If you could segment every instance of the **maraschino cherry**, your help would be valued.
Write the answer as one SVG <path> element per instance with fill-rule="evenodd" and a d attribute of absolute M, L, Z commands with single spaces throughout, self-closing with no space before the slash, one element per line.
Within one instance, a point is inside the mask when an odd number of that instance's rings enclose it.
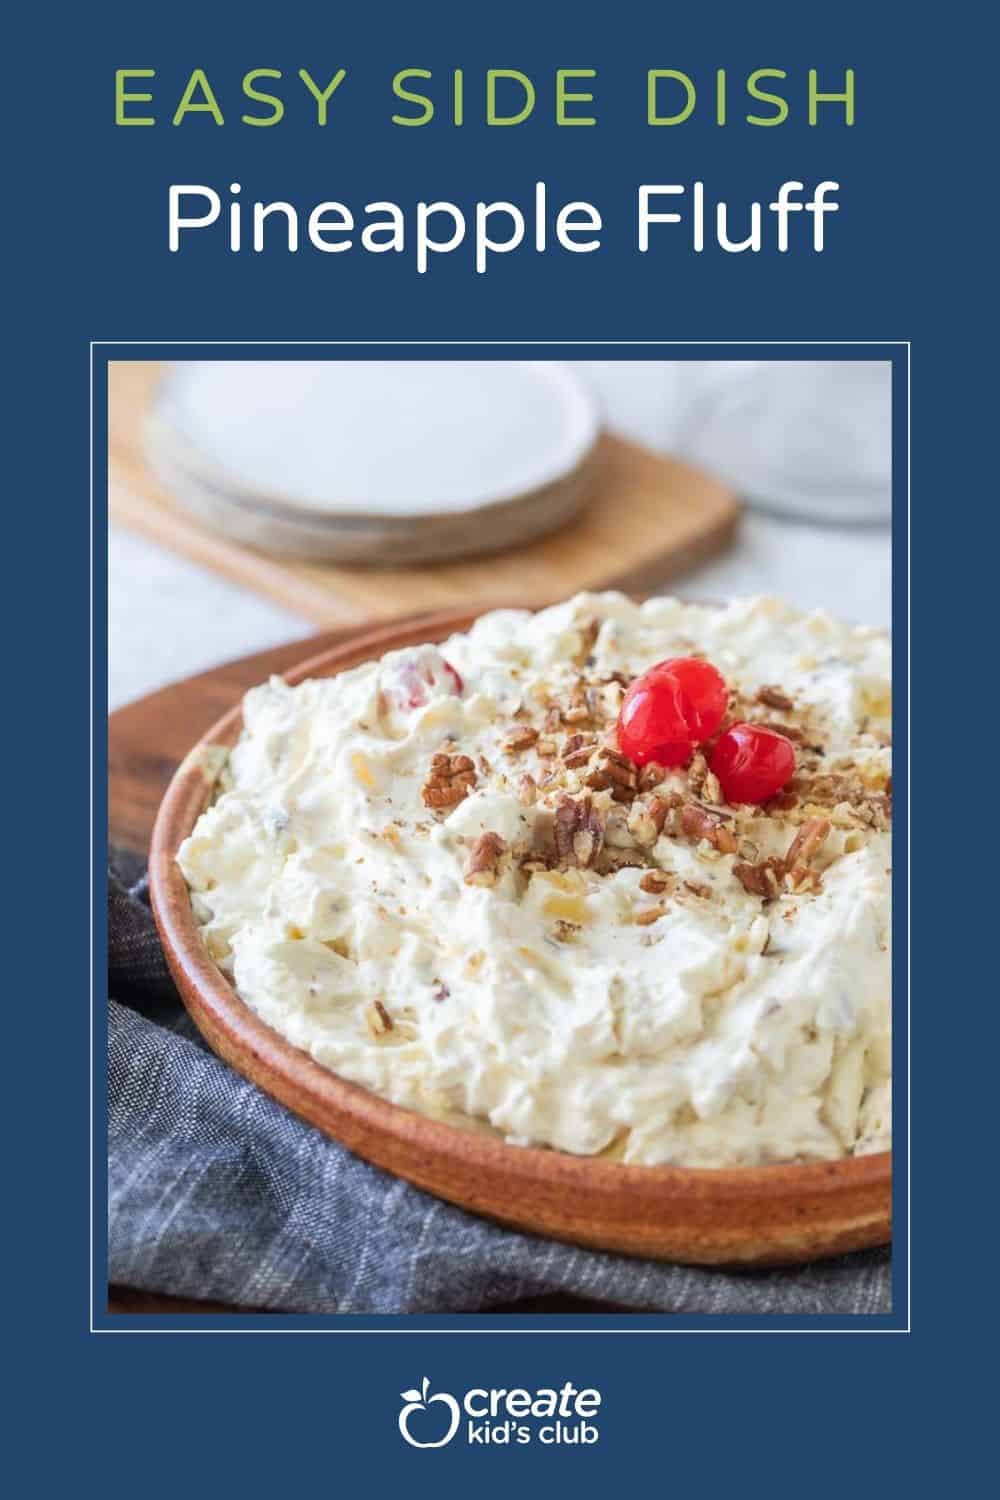
<path fill-rule="evenodd" d="M 795 746 L 787 737 L 770 728 L 741 722 L 733 724 L 720 736 L 711 753 L 710 768 L 717 777 L 727 801 L 733 803 L 761 804 L 774 796 L 790 781 L 796 770 Z"/>
<path fill-rule="evenodd" d="M 714 734 L 723 720 L 728 700 L 726 684 L 718 670 L 708 662 L 699 658 L 677 658 L 664 661 L 652 667 L 630 684 L 623 701 L 618 722 L 618 741 L 621 752 L 639 765 L 654 761 L 666 767 L 684 764 L 690 759 L 696 747 Z"/>
<path fill-rule="evenodd" d="M 417 654 L 398 668 L 396 679 L 390 695 L 400 707 L 411 711 L 428 703 L 433 691 L 438 685 L 454 696 L 462 697 L 465 683 L 456 668 L 445 658 L 428 652 L 421 656 Z"/>

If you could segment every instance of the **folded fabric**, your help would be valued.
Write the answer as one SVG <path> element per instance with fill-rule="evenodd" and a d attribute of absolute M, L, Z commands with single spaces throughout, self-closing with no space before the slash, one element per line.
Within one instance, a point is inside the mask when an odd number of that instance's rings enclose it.
<path fill-rule="evenodd" d="M 133 862 L 119 855 L 109 871 L 109 1261 L 111 1282 L 140 1290 L 225 1303 L 249 1310 L 319 1314 L 417 1314 L 554 1311 L 732 1314 L 882 1314 L 892 1310 L 889 1250 L 865 1252 L 794 1269 L 737 1272 L 685 1267 L 591 1251 L 504 1229 L 444 1203 L 362 1161 L 284 1109 L 209 1053 L 186 1017 L 168 972 L 145 898 L 145 882 Z"/>

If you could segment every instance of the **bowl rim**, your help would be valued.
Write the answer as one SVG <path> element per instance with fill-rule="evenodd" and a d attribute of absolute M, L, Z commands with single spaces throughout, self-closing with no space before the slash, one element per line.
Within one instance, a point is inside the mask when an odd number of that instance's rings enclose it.
<path fill-rule="evenodd" d="M 206 771 L 213 748 L 232 745 L 242 723 L 241 699 L 203 734 L 177 768 L 162 799 L 152 833 L 149 863 L 149 889 L 154 918 L 171 968 L 185 1004 L 200 1030 L 211 1030 L 214 1050 L 250 1052 L 261 1071 L 273 1082 L 288 1081 L 309 1100 L 311 1111 L 305 1114 L 278 1091 L 266 1090 L 312 1123 L 347 1115 L 383 1138 L 473 1167 L 504 1171 L 527 1185 L 582 1189 L 642 1199 L 701 1199 L 716 1206 L 745 1204 L 765 1197 L 769 1203 L 836 1196 L 848 1189 L 872 1189 L 891 1186 L 892 1151 L 812 1162 L 780 1162 L 757 1166 L 715 1168 L 632 1164 L 567 1153 L 554 1148 L 514 1145 L 496 1137 L 439 1120 L 393 1103 L 329 1070 L 266 1023 L 244 1002 L 206 951 L 193 911 L 189 892 L 174 855 L 205 806 L 215 778 Z M 386 622 L 307 657 L 280 676 L 293 686 L 311 676 L 333 676 L 400 645 L 436 642 L 468 627 L 491 608 L 520 608 L 524 605 L 500 602 L 471 609 L 437 610 Z"/>

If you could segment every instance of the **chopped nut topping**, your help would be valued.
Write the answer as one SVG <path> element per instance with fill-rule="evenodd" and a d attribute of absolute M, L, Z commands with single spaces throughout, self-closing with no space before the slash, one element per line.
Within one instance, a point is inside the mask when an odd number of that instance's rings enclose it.
<path fill-rule="evenodd" d="M 422 789 L 422 798 L 425 805 L 436 810 L 455 806 L 464 799 L 476 784 L 476 772 L 474 764 L 468 756 L 441 753 L 433 756 L 428 777 Z"/>
<path fill-rule="evenodd" d="M 519 801 L 526 806 L 532 806 L 537 801 L 537 784 L 534 777 L 526 773 L 518 779 L 516 786 L 516 793 Z"/>
<path fill-rule="evenodd" d="M 710 898 L 713 894 L 712 889 L 709 885 L 699 882 L 685 880 L 683 883 L 686 890 L 698 897 L 704 899 Z"/>
<path fill-rule="evenodd" d="M 394 1029 L 394 1023 L 388 1011 L 380 999 L 375 999 L 366 1011 L 366 1022 L 370 1031 L 376 1038 L 387 1034 Z"/>
<path fill-rule="evenodd" d="M 587 722 L 591 717 L 591 709 L 585 700 L 581 699 L 580 701 L 573 701 L 561 711 L 563 721 L 568 724 L 577 724 Z"/>
<path fill-rule="evenodd" d="M 707 761 L 705 755 L 699 751 L 693 757 L 687 771 L 687 784 L 690 791 L 695 797 L 700 797 L 707 777 L 709 773 Z"/>
<path fill-rule="evenodd" d="M 603 845 L 603 824 L 589 796 L 576 800 L 564 795 L 556 808 L 553 821 L 553 832 L 556 852 L 560 865 L 589 868 L 595 861 Z"/>
<path fill-rule="evenodd" d="M 580 923 L 575 923 L 563 918 L 558 918 L 555 923 L 553 935 L 558 942 L 567 943 L 574 941 L 581 928 Z"/>
<path fill-rule="evenodd" d="M 598 637 L 600 629 L 600 621 L 594 617 L 579 626 L 580 638 L 580 645 L 574 658 L 579 666 L 586 665 Z"/>
<path fill-rule="evenodd" d="M 478 838 L 473 846 L 466 866 L 464 878 L 466 884 L 490 887 L 495 885 L 498 877 L 500 860 L 507 849 L 507 844 L 499 835 L 491 831 L 486 831 Z"/>
<path fill-rule="evenodd" d="M 625 689 L 621 682 L 612 679 L 602 683 L 590 685 L 586 688 L 585 695 L 592 719 L 610 721 L 617 720 L 624 695 Z"/>
<path fill-rule="evenodd" d="M 870 797 L 864 805 L 864 811 L 870 814 L 870 820 L 877 831 L 887 831 L 891 825 L 892 815 L 892 797 L 889 793 Z"/>
<path fill-rule="evenodd" d="M 641 926 L 647 926 L 654 923 L 666 914 L 668 909 L 666 905 L 662 903 L 636 913 L 634 920 L 635 924 Z"/>
<path fill-rule="evenodd" d="M 648 791 L 661 784 L 667 776 L 667 769 L 658 763 L 651 760 L 642 768 L 639 774 L 639 791 Z"/>
<path fill-rule="evenodd" d="M 647 871 L 642 877 L 639 882 L 640 889 L 650 894 L 663 894 L 673 889 L 676 884 L 676 877 L 666 871 L 658 869 Z"/>
<path fill-rule="evenodd" d="M 733 871 L 747 892 L 761 897 L 765 901 L 774 900 L 780 893 L 780 880 L 784 872 L 784 862 L 779 859 L 770 859 L 760 863 L 752 864 L 738 862 L 734 864 Z"/>
<path fill-rule="evenodd" d="M 538 738 L 535 746 L 538 757 L 547 759 L 554 757 L 557 752 L 557 743 L 553 738 L 549 737 Z"/>
<path fill-rule="evenodd" d="M 702 800 L 713 805 L 722 804 L 725 800 L 718 777 L 710 770 L 706 774 L 703 784 L 701 794 Z"/>
<path fill-rule="evenodd" d="M 705 839 L 722 854 L 735 853 L 738 847 L 736 838 L 724 819 L 723 815 L 688 801 L 682 808 L 680 818 L 682 831 L 690 838 L 697 840 Z"/>
<path fill-rule="evenodd" d="M 810 889 L 817 893 L 821 888 L 820 876 L 810 866 L 810 861 L 823 845 L 830 831 L 831 823 L 827 818 L 812 817 L 801 826 L 783 858 L 773 857 L 758 863 L 734 863 L 734 873 L 749 893 L 759 895 L 765 900 L 774 899 L 780 892 L 782 881 L 792 893 Z"/>
<path fill-rule="evenodd" d="M 648 798 L 634 802 L 628 816 L 628 827 L 637 843 L 647 848 L 655 844 L 663 829 L 671 804 L 669 800 L 656 793 Z"/>
<path fill-rule="evenodd" d="M 806 864 L 824 843 L 830 831 L 830 824 L 828 820 L 819 818 L 810 818 L 797 832 L 785 856 L 785 865 L 790 872 L 799 864 Z"/>
<path fill-rule="evenodd" d="M 564 744 L 561 757 L 564 764 L 569 770 L 588 764 L 595 747 L 595 741 L 593 736 L 578 733 L 569 737 Z"/>
<path fill-rule="evenodd" d="M 840 827 L 852 820 L 873 827 L 878 831 L 888 831 L 892 817 L 892 792 L 876 792 L 865 786 L 859 779 L 840 773 L 829 773 L 804 780 L 799 788 L 802 800 L 807 804 L 817 804 L 824 807 L 832 807 L 831 816 Z M 851 816 L 846 819 L 838 816 L 843 808 Z"/>
<path fill-rule="evenodd" d="M 756 694 L 756 701 L 765 706 L 781 712 L 790 711 L 794 706 L 793 700 L 789 697 L 778 687 L 771 685 L 763 685 Z"/>
<path fill-rule="evenodd" d="M 503 740 L 501 747 L 506 753 L 518 753 L 528 749 L 535 745 L 539 737 L 538 730 L 531 726 L 526 725 L 516 729 Z"/>
<path fill-rule="evenodd" d="M 628 827 L 628 819 L 629 815 L 624 806 L 614 803 L 606 811 L 604 822 L 605 845 L 621 849 L 634 849 L 635 841 Z"/>
<path fill-rule="evenodd" d="M 635 796 L 638 786 L 638 774 L 636 766 L 627 757 L 607 746 L 603 746 L 599 751 L 597 764 L 585 779 L 587 786 L 595 790 L 611 790 L 615 800 L 630 801 Z"/>
<path fill-rule="evenodd" d="M 645 863 L 643 852 L 635 848 L 609 848 L 606 843 L 599 858 L 598 869 L 599 874 L 613 874 L 622 869 L 631 868 L 642 868 Z"/>
<path fill-rule="evenodd" d="M 782 722 L 778 722 L 762 720 L 754 720 L 756 727 L 779 734 L 796 744 L 801 745 L 805 744 L 807 737 L 806 733 L 802 728 Z"/>

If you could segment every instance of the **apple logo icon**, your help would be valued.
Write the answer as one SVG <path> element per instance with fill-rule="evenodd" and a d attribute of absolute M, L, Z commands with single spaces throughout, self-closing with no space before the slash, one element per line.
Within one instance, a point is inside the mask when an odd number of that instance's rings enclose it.
<path fill-rule="evenodd" d="M 444 1446 L 451 1441 L 457 1431 L 461 1414 L 459 1404 L 452 1395 L 445 1393 L 429 1394 L 429 1380 L 424 1376 L 420 1390 L 412 1389 L 400 1393 L 405 1404 L 399 1414 L 398 1423 L 401 1435 L 408 1444 L 417 1448 L 436 1448 Z M 436 1403 L 444 1405 L 450 1413 L 449 1424 L 444 1435 L 424 1442 L 411 1434 L 409 1429 L 410 1423 L 415 1414 L 424 1412 Z M 427 1423 L 431 1431 L 438 1425 Z"/>

